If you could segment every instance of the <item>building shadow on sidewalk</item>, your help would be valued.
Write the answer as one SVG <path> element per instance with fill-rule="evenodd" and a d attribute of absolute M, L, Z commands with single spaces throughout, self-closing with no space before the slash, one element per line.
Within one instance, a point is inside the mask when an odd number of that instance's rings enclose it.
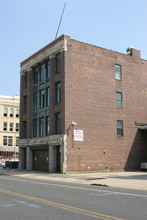
<path fill-rule="evenodd" d="M 138 129 L 135 136 L 132 146 L 132 147 L 128 156 L 128 158 L 124 169 L 126 170 L 124 171 L 136 170 L 140 170 L 140 166 L 141 162 L 146 161 L 147 163 L 147 130 L 142 130 Z"/>

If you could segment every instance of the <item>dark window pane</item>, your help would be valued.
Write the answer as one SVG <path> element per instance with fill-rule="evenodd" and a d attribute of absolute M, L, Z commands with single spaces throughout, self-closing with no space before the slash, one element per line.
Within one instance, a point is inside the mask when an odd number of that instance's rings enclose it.
<path fill-rule="evenodd" d="M 36 84 L 38 83 L 38 68 L 37 66 L 34 70 L 33 75 L 33 83 Z"/>
<path fill-rule="evenodd" d="M 44 89 L 40 91 L 40 107 L 41 109 L 45 107 L 45 93 Z"/>
<path fill-rule="evenodd" d="M 48 61 L 47 66 L 47 71 L 46 78 L 50 78 L 50 61 Z"/>
<path fill-rule="evenodd" d="M 61 99 L 61 84 L 62 83 L 58 82 L 55 84 L 55 94 L 56 92 L 55 97 L 55 101 L 56 103 L 60 103 Z"/>
<path fill-rule="evenodd" d="M 55 127 L 56 131 L 55 129 L 56 134 L 59 134 L 61 131 L 61 113 L 56 113 L 55 116 L 55 124 L 56 122 Z"/>
<path fill-rule="evenodd" d="M 46 119 L 46 136 L 49 136 L 50 126 L 50 116 L 47 116 Z"/>
<path fill-rule="evenodd" d="M 41 68 L 40 81 L 46 80 L 45 79 L 45 74 L 46 76 L 45 72 L 46 74 L 45 64 L 43 64 L 42 63 Z"/>
<path fill-rule="evenodd" d="M 25 73 L 24 78 L 24 87 L 26 90 L 27 86 L 27 73 Z"/>
<path fill-rule="evenodd" d="M 56 55 L 56 73 L 60 73 L 61 71 L 61 54 L 60 53 Z"/>
<path fill-rule="evenodd" d="M 33 95 L 33 109 L 34 111 L 38 109 L 38 92 L 35 92 Z"/>
<path fill-rule="evenodd" d="M 26 138 L 27 136 L 27 122 L 25 120 L 23 123 L 23 137 Z"/>
<path fill-rule="evenodd" d="M 27 96 L 24 96 L 23 103 L 23 113 L 26 114 L 27 112 Z"/>
<path fill-rule="evenodd" d="M 43 117 L 39 119 L 39 135 L 40 137 L 45 136 L 44 131 L 44 117 Z"/>
<path fill-rule="evenodd" d="M 33 137 L 37 137 L 37 130 L 38 126 L 37 125 L 37 119 L 34 119 L 33 122 Z"/>
<path fill-rule="evenodd" d="M 49 106 L 50 104 L 50 88 L 48 86 L 46 89 L 46 106 Z"/>

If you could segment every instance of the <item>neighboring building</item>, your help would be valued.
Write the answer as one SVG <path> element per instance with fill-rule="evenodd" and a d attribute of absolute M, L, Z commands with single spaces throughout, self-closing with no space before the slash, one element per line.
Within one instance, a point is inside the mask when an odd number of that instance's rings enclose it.
<path fill-rule="evenodd" d="M 18 96 L 10 96 L 0 95 L 0 159 L 18 159 L 19 151 L 18 147 L 19 129 L 19 113 L 20 97 Z"/>
<path fill-rule="evenodd" d="M 20 140 L 19 144 L 20 156 L 20 168 L 22 169 L 55 172 L 83 171 L 102 170 L 139 169 L 140 164 L 143 160 L 147 160 L 147 129 L 139 129 L 138 124 L 147 122 L 147 61 L 140 58 L 140 51 L 129 47 L 126 54 L 116 52 L 71 39 L 69 35 L 63 35 L 58 38 L 31 56 L 21 63 L 20 118 Z"/>

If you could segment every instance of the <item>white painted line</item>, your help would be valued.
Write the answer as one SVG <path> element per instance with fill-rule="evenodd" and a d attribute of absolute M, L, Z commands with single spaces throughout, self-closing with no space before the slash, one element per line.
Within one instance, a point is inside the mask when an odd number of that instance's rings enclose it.
<path fill-rule="evenodd" d="M 105 190 L 101 190 L 89 188 L 85 188 L 73 186 L 59 184 L 51 183 L 40 182 L 28 180 L 19 179 L 15 178 L 7 177 L 0 176 L 0 179 L 6 179 L 24 182 L 34 184 L 39 184 L 53 186 L 66 188 L 73 189 L 88 191 L 99 192 L 110 193 L 118 195 L 130 196 L 137 197 L 147 198 L 147 195 L 139 194 L 127 193 L 117 192 Z"/>
<path fill-rule="evenodd" d="M 97 196 L 97 197 L 102 196 L 113 195 L 111 194 L 115 195 L 113 193 L 109 193 L 97 194 L 89 193 L 89 195 L 93 196 Z"/>

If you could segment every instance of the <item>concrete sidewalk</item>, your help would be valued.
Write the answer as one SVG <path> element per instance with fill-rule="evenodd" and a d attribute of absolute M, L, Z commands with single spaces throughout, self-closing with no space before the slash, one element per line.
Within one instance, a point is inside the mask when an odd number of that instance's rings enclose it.
<path fill-rule="evenodd" d="M 22 171 L 10 169 L 11 170 L 2 169 L 1 167 L 0 171 L 0 175 L 5 175 L 16 176 L 35 179 L 54 181 L 66 182 L 82 184 L 93 185 L 97 185 L 109 187 L 116 187 L 132 189 L 143 190 L 147 190 L 147 172 L 141 172 L 143 171 L 135 172 L 107 172 L 94 172 L 88 173 L 84 172 L 78 173 L 58 174 L 52 174 L 44 172 L 30 171 Z"/>

